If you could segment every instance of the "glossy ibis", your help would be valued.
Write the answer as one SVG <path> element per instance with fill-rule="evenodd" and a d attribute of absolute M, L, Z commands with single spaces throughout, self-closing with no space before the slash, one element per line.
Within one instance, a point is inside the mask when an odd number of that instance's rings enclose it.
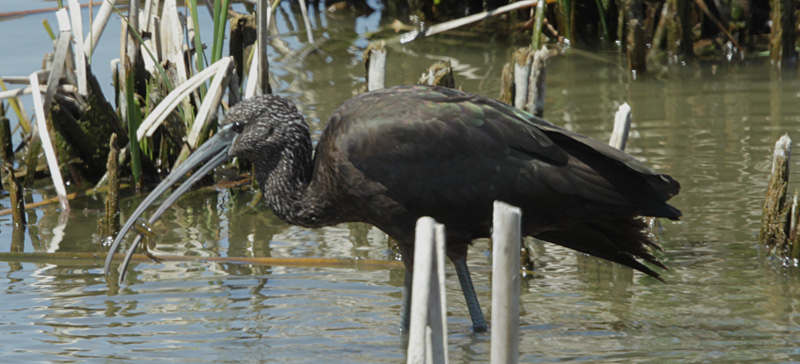
<path fill-rule="evenodd" d="M 680 184 L 667 175 L 657 173 L 629 155 L 606 144 L 569 131 L 495 100 L 449 88 L 422 86 L 399 86 L 366 93 L 348 100 L 333 113 L 313 153 L 309 126 L 291 101 L 277 95 L 265 95 L 246 100 L 231 109 L 218 133 L 202 146 L 151 193 L 128 220 L 111 247 L 105 266 L 107 272 L 113 255 L 125 234 L 146 208 L 180 178 L 200 164 L 206 163 L 169 197 L 151 219 L 151 223 L 197 179 L 234 156 L 251 160 L 267 206 L 286 223 L 313 228 L 345 222 L 369 222 L 401 243 L 407 272 L 411 273 L 415 221 L 422 216 L 430 216 L 446 226 L 448 257 L 454 262 L 476 332 L 487 329 L 466 265 L 467 246 L 473 239 L 490 236 L 493 200 L 501 200 L 523 209 L 523 235 L 532 236 L 622 264 L 659 278 L 659 274 L 637 259 L 665 268 L 650 251 L 661 247 L 647 236 L 645 224 L 637 215 L 678 219 L 682 213 L 665 202 L 679 192 Z M 401 324 L 407 329 L 411 276 L 407 273 Z M 122 281 L 129 258 L 137 245 L 136 237 L 122 266 Z"/>

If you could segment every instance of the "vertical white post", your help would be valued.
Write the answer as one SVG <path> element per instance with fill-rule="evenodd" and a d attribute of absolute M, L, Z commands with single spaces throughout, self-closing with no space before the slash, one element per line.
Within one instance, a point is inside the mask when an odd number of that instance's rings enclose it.
<path fill-rule="evenodd" d="M 494 207 L 492 240 L 493 244 L 492 305 L 491 312 L 491 364 L 510 363 L 518 363 L 519 331 L 520 264 L 521 224 L 521 209 L 499 201 L 495 201 Z"/>
<path fill-rule="evenodd" d="M 631 115 L 631 107 L 626 103 L 620 105 L 615 117 L 615 120 L 612 134 L 609 141 L 609 145 L 618 149 L 623 150 L 625 149 L 628 136 L 632 120 Z"/>
<path fill-rule="evenodd" d="M 431 341 L 431 355 L 432 363 L 448 363 L 448 348 L 446 314 L 445 279 L 445 226 L 438 223 L 434 225 L 435 231 L 435 244 L 434 249 L 435 253 L 433 261 L 432 274 L 430 281 L 430 296 L 428 322 L 432 334 Z"/>
<path fill-rule="evenodd" d="M 422 217 L 417 221 L 415 243 L 414 265 L 407 363 L 447 363 L 447 347 L 444 290 L 444 227 L 429 217 Z"/>
<path fill-rule="evenodd" d="M 369 53 L 368 57 L 364 57 L 365 60 L 368 59 L 367 82 L 367 87 L 368 91 L 372 91 L 384 88 L 385 86 L 385 78 L 386 56 L 385 42 L 381 40 L 373 43 L 364 51 Z"/>

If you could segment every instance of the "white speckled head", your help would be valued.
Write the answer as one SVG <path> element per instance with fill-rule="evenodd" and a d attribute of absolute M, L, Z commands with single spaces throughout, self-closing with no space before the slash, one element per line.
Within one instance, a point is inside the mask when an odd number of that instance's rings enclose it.
<path fill-rule="evenodd" d="M 240 134 L 234 141 L 229 153 L 234 156 L 244 157 L 253 161 L 271 154 L 277 153 L 291 144 L 306 139 L 311 135 L 308 125 L 293 103 L 285 98 L 275 95 L 262 95 L 243 101 L 232 108 L 225 118 L 224 124 L 239 124 L 235 128 Z"/>

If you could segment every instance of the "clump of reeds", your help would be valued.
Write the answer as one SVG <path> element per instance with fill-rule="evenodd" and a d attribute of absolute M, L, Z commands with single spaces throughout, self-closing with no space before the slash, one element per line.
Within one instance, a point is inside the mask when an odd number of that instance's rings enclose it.
<path fill-rule="evenodd" d="M 651 1 L 635 0 L 598 0 L 594 1 L 546 0 L 548 6 L 540 24 L 529 8 L 538 5 L 539 1 L 485 1 L 479 6 L 476 2 L 417 0 L 409 2 L 413 19 L 424 25 L 435 24 L 424 31 L 426 35 L 446 24 L 456 24 L 487 10 L 486 17 L 500 17 L 511 24 L 510 32 L 532 32 L 534 50 L 539 48 L 539 31 L 552 42 L 592 49 L 620 47 L 628 56 L 628 68 L 638 74 L 655 71 L 661 72 L 666 65 L 680 65 L 695 58 L 714 61 L 730 61 L 750 56 L 756 57 L 769 56 L 777 68 L 785 67 L 796 59 L 796 2 L 791 0 L 750 1 L 666 0 Z M 456 15 L 465 13 L 473 15 L 453 20 Z M 514 11 L 508 14 L 506 8 L 514 5 Z"/>
<path fill-rule="evenodd" d="M 7 77 L 0 80 L 3 90 L 2 99 L 7 99 L 17 116 L 22 142 L 19 146 L 11 147 L 11 131 L 1 127 L 8 124 L 3 103 L 0 137 L 6 173 L 13 177 L 25 176 L 25 185 L 30 186 L 37 170 L 41 170 L 39 156 L 44 149 L 49 172 L 55 184 L 63 212 L 70 210 L 65 180 L 77 188 L 95 187 L 107 183 L 116 187 L 119 175 L 132 177 L 135 187 L 156 180 L 205 141 L 214 131 L 218 114 L 239 101 L 244 76 L 234 70 L 250 68 L 247 61 L 255 58 L 255 37 L 238 35 L 239 42 L 231 47 L 231 53 L 238 55 L 235 67 L 234 57 L 222 56 L 227 19 L 232 15 L 228 0 L 216 0 L 212 15 L 214 22 L 214 37 L 208 56 L 197 30 L 200 23 L 196 0 L 187 1 L 188 17 L 179 16 L 177 0 L 145 1 L 143 9 L 139 10 L 139 2 L 131 2 L 126 14 L 115 5 L 116 1 L 104 1 L 87 35 L 81 30 L 80 5 L 76 0 L 69 0 L 69 11 L 63 8 L 58 11 L 58 33 L 45 24 L 54 42 L 55 53 L 46 59 L 47 69 L 35 72 L 28 77 Z M 110 101 L 103 95 L 91 68 L 91 56 L 109 18 L 115 12 L 121 16 L 123 30 L 120 45 L 120 58 L 113 63 L 115 93 Z M 36 125 L 31 125 L 16 98 L 32 93 L 36 112 Z M 118 226 L 118 211 L 109 211 L 101 229 L 103 235 L 113 235 Z M 9 90 L 4 82 L 28 83 L 29 87 Z M 108 200 L 109 209 L 118 210 L 118 203 Z M 234 32 L 241 32 L 242 27 L 232 27 Z M 19 168 L 14 168 L 10 161 L 16 161 Z M 227 92 L 228 102 L 222 102 Z M 273 6 L 263 5 L 271 11 Z"/>

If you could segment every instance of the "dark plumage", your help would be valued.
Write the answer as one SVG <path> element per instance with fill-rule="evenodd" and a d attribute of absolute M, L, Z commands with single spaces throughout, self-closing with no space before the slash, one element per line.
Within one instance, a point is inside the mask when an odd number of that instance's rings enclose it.
<path fill-rule="evenodd" d="M 311 228 L 356 220 L 373 224 L 400 242 L 404 248 L 407 267 L 411 266 L 415 222 L 421 216 L 431 216 L 447 227 L 447 254 L 456 264 L 474 322 L 481 317 L 464 262 L 467 246 L 473 239 L 490 236 L 493 201 L 500 200 L 522 208 L 523 233 L 632 267 L 658 279 L 659 275 L 636 258 L 664 267 L 650 252 L 650 247 L 660 248 L 644 231 L 645 225 L 637 216 L 652 216 L 678 219 L 682 213 L 665 202 L 678 193 L 680 184 L 667 175 L 657 173 L 629 155 L 606 144 L 563 129 L 537 117 L 491 99 L 447 88 L 423 86 L 402 86 L 366 93 L 348 100 L 333 113 L 313 154 L 309 128 L 291 101 L 275 95 L 260 96 L 240 103 L 229 112 L 217 138 L 224 141 L 187 169 L 214 155 L 218 165 L 228 158 L 223 153 L 252 160 L 267 205 L 282 221 Z"/>

